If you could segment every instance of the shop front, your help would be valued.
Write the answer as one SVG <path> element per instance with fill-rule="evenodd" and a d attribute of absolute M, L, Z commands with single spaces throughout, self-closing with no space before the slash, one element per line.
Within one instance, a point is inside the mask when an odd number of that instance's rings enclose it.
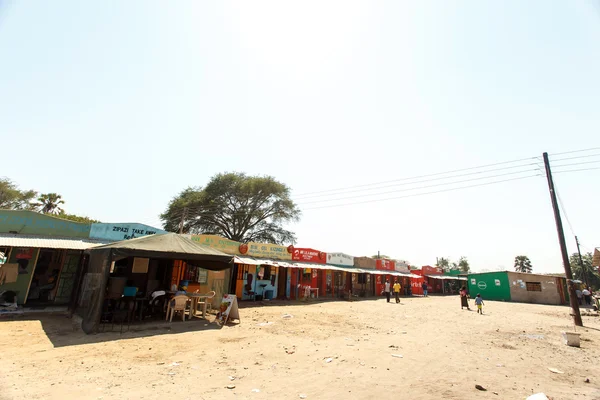
<path fill-rule="evenodd" d="M 386 280 L 390 283 L 390 287 L 393 286 L 394 280 L 395 278 L 393 273 L 391 273 L 395 271 L 395 263 L 393 260 L 385 259 L 376 259 L 376 269 L 379 273 L 376 277 L 376 294 L 380 295 L 384 293 Z"/>

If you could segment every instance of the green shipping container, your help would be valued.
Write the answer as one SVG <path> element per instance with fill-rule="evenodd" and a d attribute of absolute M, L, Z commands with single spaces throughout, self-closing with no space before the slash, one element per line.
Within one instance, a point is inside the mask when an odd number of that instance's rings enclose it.
<path fill-rule="evenodd" d="M 492 300 L 509 301 L 511 300 L 510 285 L 508 278 L 508 274 L 505 272 L 488 272 L 490 273 L 468 274 L 468 286 L 470 295 L 473 299 L 479 292 L 484 300 Z"/>

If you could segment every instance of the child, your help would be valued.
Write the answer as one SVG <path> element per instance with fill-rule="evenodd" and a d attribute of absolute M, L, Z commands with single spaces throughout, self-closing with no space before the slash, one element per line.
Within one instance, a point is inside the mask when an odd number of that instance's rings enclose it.
<path fill-rule="evenodd" d="M 477 307 L 477 313 L 483 314 L 482 307 L 484 303 L 482 298 L 480 294 L 478 292 L 476 299 L 475 298 L 475 303 Z"/>

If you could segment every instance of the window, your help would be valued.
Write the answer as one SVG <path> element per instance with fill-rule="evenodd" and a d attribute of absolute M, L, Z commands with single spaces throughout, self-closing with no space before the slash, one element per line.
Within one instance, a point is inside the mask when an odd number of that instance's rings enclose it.
<path fill-rule="evenodd" d="M 526 282 L 526 290 L 528 291 L 541 292 L 542 290 L 541 283 L 539 282 Z"/>
<path fill-rule="evenodd" d="M 358 274 L 358 283 L 360 284 L 364 284 L 366 283 L 367 275 L 368 274 L 362 273 L 360 274 Z"/>
<path fill-rule="evenodd" d="M 261 272 L 259 272 L 259 279 L 264 280 L 270 280 L 271 278 L 271 266 L 261 266 L 262 272 Z M 261 273 L 262 273 L 262 277 L 261 278 Z"/>

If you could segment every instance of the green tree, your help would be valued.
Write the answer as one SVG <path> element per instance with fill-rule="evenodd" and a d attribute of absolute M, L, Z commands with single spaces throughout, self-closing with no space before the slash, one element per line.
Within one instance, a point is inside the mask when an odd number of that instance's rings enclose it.
<path fill-rule="evenodd" d="M 451 269 L 450 262 L 450 260 L 449 259 L 444 257 L 439 257 L 436 266 L 442 268 L 443 271 L 447 271 L 447 270 Z"/>
<path fill-rule="evenodd" d="M 24 191 L 20 190 L 16 184 L 7 178 L 0 178 L 0 209 L 21 210 L 32 210 L 35 206 L 31 203 L 38 193 L 32 190 Z"/>
<path fill-rule="evenodd" d="M 296 240 L 295 234 L 283 228 L 283 224 L 299 220 L 301 212 L 290 197 L 290 190 L 286 185 L 269 176 L 249 176 L 243 173 L 222 173 L 214 176 L 204 188 L 190 186 L 170 201 L 166 211 L 160 217 L 166 230 L 175 232 L 215 234 L 240 242 L 266 242 L 280 244 L 294 244 Z"/>
<path fill-rule="evenodd" d="M 470 271 L 470 265 L 466 257 L 465 256 L 461 256 L 458 263 L 457 264 L 458 269 L 459 269 L 464 273 L 469 273 Z"/>
<path fill-rule="evenodd" d="M 600 288 L 600 275 L 597 268 L 592 267 L 592 260 L 593 256 L 591 252 L 587 252 L 589 253 L 582 254 L 583 268 L 581 266 L 578 253 L 573 253 L 570 257 L 570 264 L 572 271 L 574 279 L 580 280 L 585 282 L 587 277 L 587 283 L 592 287 L 596 289 Z"/>
<path fill-rule="evenodd" d="M 56 215 L 56 216 L 63 219 L 69 220 L 75 222 L 91 224 L 92 223 L 97 223 L 102 222 L 88 217 L 80 216 L 72 214 L 68 214 L 63 211 Z"/>
<path fill-rule="evenodd" d="M 527 273 L 531 273 L 532 271 L 532 265 L 530 260 L 527 256 L 521 255 L 515 257 L 514 266 L 516 272 Z"/>
<path fill-rule="evenodd" d="M 62 199 L 61 195 L 54 193 L 49 193 L 45 194 L 41 194 L 38 198 L 38 203 L 35 204 L 39 209 L 40 212 L 48 214 L 57 214 L 64 213 L 64 210 L 60 206 L 65 203 Z"/>

